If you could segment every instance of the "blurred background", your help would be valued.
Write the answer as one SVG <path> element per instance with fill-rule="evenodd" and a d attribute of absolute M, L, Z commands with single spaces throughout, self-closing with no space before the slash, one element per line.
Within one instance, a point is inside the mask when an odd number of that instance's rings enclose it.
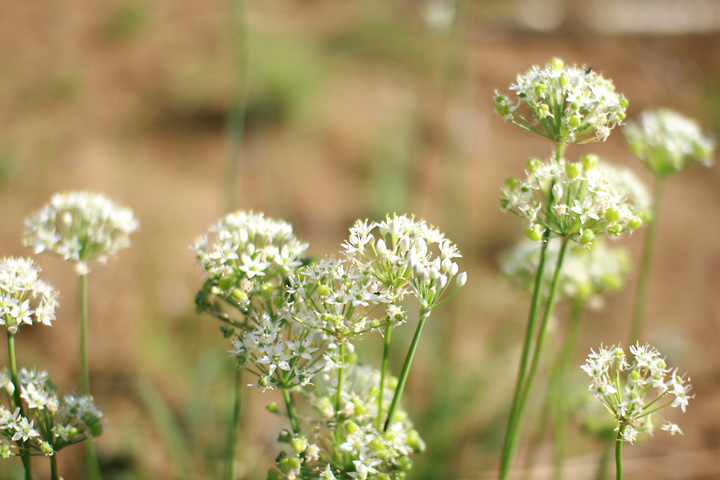
<path fill-rule="evenodd" d="M 491 479 L 497 466 L 529 304 L 526 294 L 501 279 L 498 255 L 517 242 L 526 226 L 514 216 L 501 214 L 497 200 L 505 177 L 521 176 L 528 157 L 550 155 L 550 146 L 498 118 L 490 104 L 494 90 L 507 91 L 517 75 L 556 56 L 602 73 L 630 100 L 629 120 L 647 108 L 666 106 L 698 119 L 708 133 L 720 134 L 720 3 L 712 0 L 457 0 L 255 0 L 192 1 L 188 0 L 35 0 L 0 3 L 0 256 L 32 255 L 21 243 L 24 219 L 60 190 L 95 190 L 134 210 L 142 226 L 131 247 L 89 274 L 91 388 L 108 421 L 106 431 L 96 444 L 105 479 L 219 479 L 232 403 L 232 365 L 215 320 L 194 314 L 194 298 L 202 276 L 188 247 L 233 205 L 290 221 L 315 256 L 337 253 L 355 218 L 382 219 L 386 213 L 416 213 L 458 243 L 471 280 L 455 299 L 434 313 L 421 342 L 403 402 L 429 447 L 417 460 L 411 479 Z M 696 396 L 683 416 L 676 409 L 664 415 L 682 426 L 684 437 L 661 434 L 624 449 L 626 476 L 639 479 L 720 479 L 720 376 L 720 168 L 695 166 L 667 181 L 644 337 L 691 377 Z M 77 390 L 77 281 L 70 265 L 48 254 L 33 257 L 43 268 L 42 277 L 60 291 L 61 307 L 54 327 L 25 329 L 17 338 L 19 365 L 46 369 L 63 392 Z M 281 448 L 274 441 L 282 424 L 262 407 L 277 396 L 248 390 L 238 478 L 261 479 Z M 626 290 L 608 297 L 603 308 L 587 314 L 582 326 L 576 364 L 601 343 L 627 342 L 636 275 L 631 273 Z M 601 442 L 575 431 L 568 450 L 567 478 L 594 479 Z M 592 150 L 610 162 L 631 167 L 651 187 L 651 178 L 633 158 L 617 130 L 605 143 L 567 149 L 571 161 Z M 60 469 L 66 479 L 83 478 L 80 446 L 61 452 Z M 530 478 L 550 478 L 550 451 L 542 442 Z M 396 374 L 415 325 L 411 323 L 397 331 Z M 360 357 L 377 365 L 378 338 L 363 340 Z M 20 461 L 0 461 L 0 478 L 20 478 Z M 636 266 L 644 231 L 620 241 L 631 249 Z M 568 309 L 559 305 L 555 330 L 562 332 Z M 581 392 L 586 382 L 578 368 L 575 373 Z M 41 475 L 48 462 L 36 461 Z"/>

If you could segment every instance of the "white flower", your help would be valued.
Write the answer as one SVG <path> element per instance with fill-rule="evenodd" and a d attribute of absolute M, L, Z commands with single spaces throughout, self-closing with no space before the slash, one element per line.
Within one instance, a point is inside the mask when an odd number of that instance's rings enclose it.
<path fill-rule="evenodd" d="M 56 291 L 52 287 L 39 279 L 40 268 L 35 266 L 32 260 L 24 258 L 3 258 L 0 262 L 0 325 L 5 325 L 11 334 L 15 334 L 21 324 L 30 325 L 37 322 L 50 326 L 55 318 L 55 309 L 58 304 Z"/>
<path fill-rule="evenodd" d="M 129 235 L 138 230 L 139 226 L 131 210 L 116 204 L 103 195 L 80 191 L 54 194 L 49 203 L 26 220 L 24 243 L 34 248 L 36 253 L 49 250 L 68 260 L 75 261 L 79 273 L 87 273 L 89 261 L 105 262 L 107 258 L 130 244 Z"/>

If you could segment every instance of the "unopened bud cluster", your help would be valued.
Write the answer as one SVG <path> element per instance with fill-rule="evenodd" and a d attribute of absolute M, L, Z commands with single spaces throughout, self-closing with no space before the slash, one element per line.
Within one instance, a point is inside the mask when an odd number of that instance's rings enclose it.
<path fill-rule="evenodd" d="M 544 163 L 535 159 L 528 161 L 527 178 L 522 181 L 515 178 L 507 179 L 500 198 L 501 209 L 514 213 L 528 222 L 527 236 L 536 241 L 541 240 L 546 230 L 555 236 L 570 238 L 583 245 L 590 245 L 597 235 L 617 236 L 623 232 L 637 229 L 642 225 L 647 206 L 647 195 L 638 180 L 630 180 L 634 176 L 628 171 L 622 172 L 617 169 L 599 164 L 596 155 L 587 155 L 578 163 L 567 163 L 563 160 Z"/>
<path fill-rule="evenodd" d="M 120 206 L 101 194 L 79 191 L 55 194 L 49 203 L 26 220 L 25 237 L 25 244 L 34 248 L 36 254 L 48 250 L 60 255 L 64 259 L 76 262 L 78 273 L 84 274 L 89 271 L 88 262 L 106 263 L 107 258 L 130 244 L 129 235 L 138 230 L 139 226 L 131 210 Z"/>
<path fill-rule="evenodd" d="M 648 345 L 638 345 L 630 346 L 630 353 L 632 358 L 628 358 L 622 348 L 614 346 L 608 347 L 601 346 L 597 353 L 593 351 L 581 367 L 592 379 L 589 389 L 603 404 L 615 419 L 624 441 L 633 442 L 638 433 L 652 433 L 654 429 L 653 414 L 666 406 L 679 407 L 684 412 L 691 397 L 691 387 L 687 379 L 668 366 L 659 352 Z M 672 433 L 682 433 L 677 425 L 667 422 L 661 428 Z"/>
<path fill-rule="evenodd" d="M 681 171 L 694 162 L 699 162 L 706 166 L 712 164 L 715 144 L 712 138 L 702 132 L 698 124 L 694 121 L 674 111 L 667 109 L 642 112 L 639 122 L 628 124 L 623 130 L 626 139 L 635 156 L 646 165 L 651 172 L 658 177 L 662 177 Z"/>
<path fill-rule="evenodd" d="M 555 58 L 543 67 L 533 66 L 527 73 L 518 76 L 515 84 L 509 88 L 516 92 L 517 100 L 511 100 L 508 96 L 496 92 L 493 102 L 497 111 L 502 117 L 524 129 L 546 138 L 557 144 L 565 145 L 606 139 L 614 127 L 623 121 L 628 103 L 624 96 L 616 93 L 614 85 L 590 68 L 565 65 L 562 60 Z"/>

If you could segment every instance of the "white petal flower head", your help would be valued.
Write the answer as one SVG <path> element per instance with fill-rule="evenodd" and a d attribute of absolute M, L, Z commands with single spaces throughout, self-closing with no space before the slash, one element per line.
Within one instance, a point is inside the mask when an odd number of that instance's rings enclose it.
<path fill-rule="evenodd" d="M 58 304 L 56 291 L 51 286 L 39 279 L 40 268 L 36 266 L 32 260 L 25 258 L 11 258 L 0 259 L 0 325 L 5 325 L 10 334 L 15 334 L 21 324 L 29 325 L 39 322 L 49 326 L 55 318 L 55 309 Z"/>
<path fill-rule="evenodd" d="M 139 225 L 131 209 L 118 205 L 103 195 L 84 191 L 76 191 L 55 194 L 50 202 L 26 220 L 24 243 L 34 248 L 35 252 L 52 251 L 65 259 L 75 262 L 78 273 L 83 274 L 89 272 L 89 262 L 95 261 L 101 264 L 106 262 L 107 258 L 130 244 L 129 235 L 139 229 Z"/>
<path fill-rule="evenodd" d="M 626 139 L 631 149 L 637 158 L 646 165 L 651 172 L 658 177 L 662 177 L 681 171 L 693 163 L 699 162 L 706 166 L 711 166 L 716 142 L 709 136 L 704 134 L 696 122 L 670 109 L 661 109 L 656 111 L 647 111 L 642 113 L 639 122 L 628 124 L 623 130 Z"/>
<path fill-rule="evenodd" d="M 562 60 L 555 58 L 543 67 L 533 66 L 525 75 L 518 75 L 516 83 L 509 88 L 516 92 L 517 99 L 514 103 L 507 95 L 496 93 L 493 102 L 498 113 L 504 118 L 526 130 L 547 138 L 556 143 L 566 145 L 576 143 L 585 143 L 598 140 L 604 141 L 614 127 L 623 121 L 628 103 L 624 96 L 616 93 L 612 82 L 604 78 L 591 68 L 565 65 Z"/>

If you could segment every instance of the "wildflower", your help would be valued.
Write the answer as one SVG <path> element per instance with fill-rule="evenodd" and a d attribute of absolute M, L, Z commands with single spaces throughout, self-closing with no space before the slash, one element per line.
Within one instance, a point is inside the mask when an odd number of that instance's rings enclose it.
<path fill-rule="evenodd" d="M 129 246 L 129 235 L 138 230 L 139 226 L 131 210 L 116 204 L 103 195 L 87 192 L 69 192 L 55 194 L 47 204 L 25 221 L 25 244 L 34 248 L 36 254 L 46 250 L 54 252 L 65 259 L 76 262 L 76 269 L 82 275 L 89 271 L 88 263 L 93 260 L 101 264 L 106 262 L 107 258 L 123 248 Z"/>
<path fill-rule="evenodd" d="M 534 234 L 529 236 L 534 239 L 542 239 L 541 232 L 547 230 L 559 237 L 570 238 L 583 245 L 589 246 L 597 235 L 618 236 L 621 232 L 640 228 L 647 213 L 647 194 L 630 172 L 603 165 L 594 166 L 598 160 L 590 161 L 585 158 L 576 163 L 567 163 L 563 160 L 538 164 L 529 162 L 526 180 L 510 179 L 506 182 L 500 198 L 501 208 L 517 215 L 528 222 L 528 230 Z"/>
<path fill-rule="evenodd" d="M 611 130 L 623 121 L 628 103 L 624 96 L 616 93 L 613 83 L 591 69 L 575 66 L 566 66 L 562 60 L 555 58 L 543 67 L 533 66 L 525 75 L 518 75 L 516 83 L 509 88 L 517 93 L 517 101 L 512 101 L 508 96 L 496 92 L 493 102 L 497 111 L 502 117 L 524 129 L 547 138 L 556 143 L 564 145 L 576 143 L 585 143 L 597 140 L 604 141 L 609 135 Z"/>
<path fill-rule="evenodd" d="M 55 318 L 55 309 L 58 304 L 56 291 L 50 286 L 38 278 L 40 268 L 36 266 L 32 260 L 25 258 L 11 258 L 0 259 L 0 325 L 5 325 L 11 334 L 15 334 L 21 324 L 31 325 L 38 322 L 50 326 Z"/>
<path fill-rule="evenodd" d="M 642 113 L 639 122 L 628 124 L 623 130 L 626 139 L 635 156 L 648 167 L 651 172 L 658 177 L 663 177 L 682 170 L 695 162 L 699 162 L 708 167 L 712 162 L 715 145 L 712 138 L 703 133 L 696 122 L 670 109 L 660 109 L 656 111 L 647 111 Z"/>
<path fill-rule="evenodd" d="M 648 345 L 636 345 L 629 347 L 633 360 L 629 362 L 624 351 L 618 347 L 601 347 L 597 353 L 592 351 L 582 368 L 592 379 L 589 389 L 603 404 L 614 417 L 619 430 L 623 433 L 623 440 L 633 442 L 637 433 L 652 433 L 654 426 L 652 415 L 659 410 L 667 406 L 678 407 L 684 412 L 691 395 L 689 395 L 691 387 L 682 376 L 677 375 L 677 369 L 666 379 L 670 371 L 660 353 Z M 679 427 L 673 424 L 667 424 L 660 428 L 671 433 L 681 433 Z"/>

